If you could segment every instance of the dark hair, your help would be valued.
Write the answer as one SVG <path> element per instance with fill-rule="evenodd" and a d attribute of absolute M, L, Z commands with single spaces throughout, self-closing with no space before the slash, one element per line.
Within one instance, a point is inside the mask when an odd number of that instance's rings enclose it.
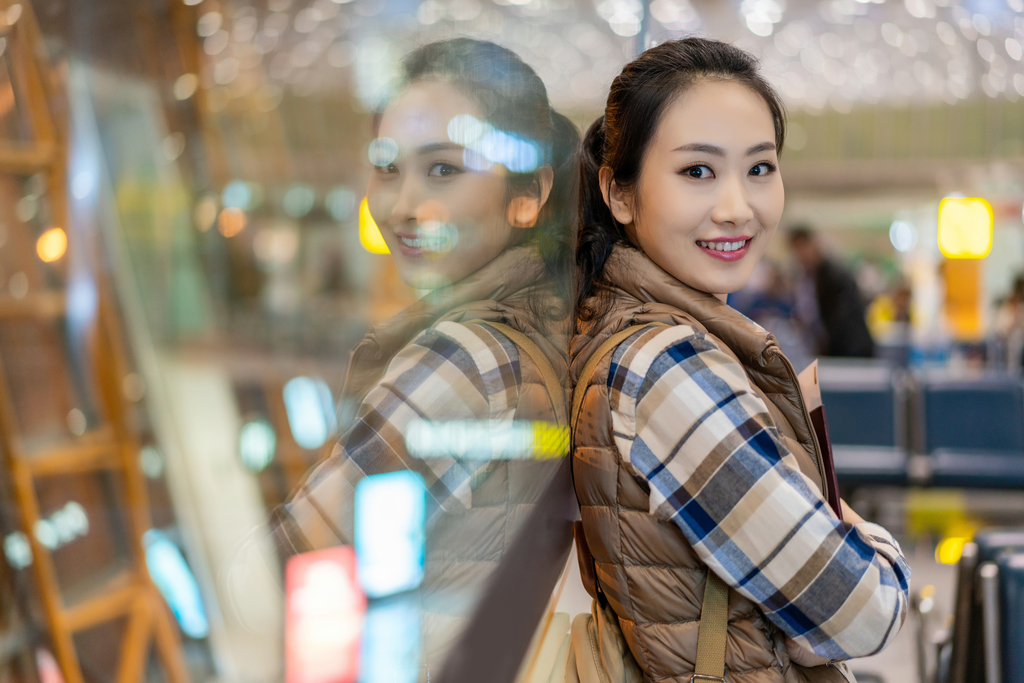
<path fill-rule="evenodd" d="M 616 242 L 633 246 L 622 225 L 615 220 L 602 195 L 598 173 L 603 166 L 609 166 L 614 182 L 627 193 L 635 190 L 647 149 L 665 110 L 686 89 L 705 79 L 727 80 L 744 84 L 764 99 L 773 117 L 776 149 L 781 153 L 785 135 L 785 109 L 778 94 L 759 73 L 756 59 L 745 51 L 721 41 L 692 37 L 663 43 L 647 50 L 623 68 L 611 85 L 604 114 L 593 123 L 585 135 L 581 157 L 579 227 L 575 248 L 575 324 L 598 321 L 604 312 L 602 304 L 587 304 L 603 281 L 603 270 Z"/>
<path fill-rule="evenodd" d="M 553 283 L 566 287 L 571 256 L 571 235 L 576 204 L 576 164 L 580 141 L 579 131 L 570 120 L 552 109 L 544 83 L 532 68 L 511 50 L 491 42 L 461 37 L 427 44 L 415 49 L 403 59 L 401 86 L 427 80 L 437 80 L 451 83 L 479 106 L 486 122 L 495 128 L 535 144 L 541 153 L 540 166 L 551 166 L 554 176 L 551 192 L 528 239 L 537 244 Z M 516 174 L 511 169 L 508 178 L 509 200 L 528 189 L 536 181 L 536 169 Z"/>

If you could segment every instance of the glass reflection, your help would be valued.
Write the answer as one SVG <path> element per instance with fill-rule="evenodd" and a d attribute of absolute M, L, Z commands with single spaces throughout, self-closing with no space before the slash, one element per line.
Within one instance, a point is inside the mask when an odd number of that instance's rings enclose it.
<path fill-rule="evenodd" d="M 404 58 L 401 82 L 375 118 L 374 138 L 364 149 L 373 168 L 362 207 L 361 232 L 374 226 L 405 284 L 428 292 L 409 308 L 371 330 L 353 352 L 341 403 L 359 408 L 331 455 L 316 468 L 277 516 L 277 531 L 289 554 L 355 543 L 364 591 L 371 599 L 365 636 L 381 642 L 363 642 L 366 671 L 382 666 L 381 653 L 394 651 L 395 676 L 404 679 L 436 677 L 485 583 L 567 451 L 564 395 L 567 265 L 574 156 L 580 138 L 572 123 L 551 109 L 545 86 L 534 71 L 509 50 L 485 41 L 455 39 L 422 46 Z M 395 577 L 372 568 L 386 563 Z M 401 631 L 386 643 L 380 634 Z M 408 614 L 418 615 L 415 627 L 408 625 Z M 399 554 L 405 564 L 391 567 Z"/>

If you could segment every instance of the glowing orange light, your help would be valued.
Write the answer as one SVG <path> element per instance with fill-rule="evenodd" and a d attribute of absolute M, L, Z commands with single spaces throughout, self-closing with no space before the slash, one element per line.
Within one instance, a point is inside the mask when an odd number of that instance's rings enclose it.
<path fill-rule="evenodd" d="M 244 213 L 241 209 L 230 207 L 222 210 L 219 215 L 217 221 L 218 231 L 225 237 L 231 238 L 243 231 L 246 226 L 246 218 Z"/>
<path fill-rule="evenodd" d="M 987 256 L 992 246 L 994 214 L 989 202 L 981 198 L 947 197 L 940 202 L 938 221 L 938 244 L 943 255 L 951 259 L 979 259 Z"/>
<path fill-rule="evenodd" d="M 378 227 L 369 211 L 367 198 L 364 198 L 360 204 L 359 215 L 359 234 L 360 242 L 365 249 L 371 253 L 378 254 L 389 254 L 390 252 L 384 240 Z"/>
<path fill-rule="evenodd" d="M 44 232 L 37 240 L 36 250 L 38 255 L 41 260 L 48 263 L 58 260 L 65 254 L 67 247 L 67 237 L 65 232 L 61 228 L 57 227 Z"/>

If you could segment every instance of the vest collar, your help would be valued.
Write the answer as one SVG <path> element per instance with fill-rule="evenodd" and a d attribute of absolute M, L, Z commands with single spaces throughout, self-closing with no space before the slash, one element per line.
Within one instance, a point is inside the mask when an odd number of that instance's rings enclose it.
<path fill-rule="evenodd" d="M 550 289 L 544 274 L 544 264 L 536 248 L 527 246 L 507 249 L 489 263 L 455 284 L 432 291 L 390 319 L 372 327 L 352 352 L 343 395 L 359 399 L 379 380 L 391 358 L 423 331 L 441 320 L 496 319 L 503 317 L 504 307 L 497 305 L 488 305 L 484 302 L 500 302 L 515 296 L 543 295 L 540 289 Z M 483 306 L 469 306 L 475 302 L 482 302 Z M 457 314 L 463 308 L 465 315 Z"/>
<path fill-rule="evenodd" d="M 605 266 L 605 278 L 611 285 L 612 295 L 617 301 L 615 308 L 621 310 L 623 305 L 632 309 L 632 315 L 615 322 L 614 327 L 620 329 L 629 325 L 656 320 L 673 324 L 684 322 L 674 311 L 681 312 L 726 344 L 744 364 L 769 374 L 782 377 L 788 375 L 778 342 L 772 334 L 713 295 L 689 287 L 666 272 L 641 251 L 622 244 L 615 246 Z"/>

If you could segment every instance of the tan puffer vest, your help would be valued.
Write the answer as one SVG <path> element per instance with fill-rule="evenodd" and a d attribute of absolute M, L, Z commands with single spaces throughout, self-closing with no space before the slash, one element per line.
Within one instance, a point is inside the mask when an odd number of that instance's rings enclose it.
<path fill-rule="evenodd" d="M 469 609 L 509 547 L 521 522 L 526 518 L 551 479 L 558 460 L 493 461 L 474 470 L 470 508 L 452 505 L 434 518 L 426 544 L 425 573 L 419 594 L 422 601 L 422 662 L 425 672 L 436 674 L 466 621 Z M 382 380 L 393 357 L 425 330 L 446 321 L 461 323 L 478 320 L 505 324 L 526 335 L 539 347 L 561 379 L 567 374 L 567 321 L 538 321 L 534 311 L 561 311 L 536 250 L 526 246 L 508 250 L 473 274 L 449 288 L 433 292 L 394 317 L 370 330 L 353 352 L 342 399 L 356 405 Z M 378 472 L 363 472 L 342 459 L 339 446 L 309 477 L 318 484 L 295 495 L 278 515 L 276 534 L 287 553 L 351 543 L 354 536 L 352 499 L 356 483 L 364 476 Z M 554 422 L 556 412 L 539 368 L 527 354 L 519 350 L 520 381 L 518 403 L 510 408 L 510 419 Z M 316 477 L 325 470 L 333 470 L 332 475 Z M 404 443 L 393 446 L 404 455 Z M 482 413 L 473 419 L 486 420 L 489 416 Z"/>
<path fill-rule="evenodd" d="M 627 642 L 648 681 L 688 682 L 693 672 L 703 592 L 707 570 L 678 527 L 651 516 L 647 482 L 624 465 L 613 439 L 607 381 L 612 353 L 606 355 L 586 388 L 574 441 L 573 470 L 585 536 L 595 560 L 598 584 L 617 615 Z M 796 456 L 802 470 L 821 490 L 823 477 L 818 468 L 820 458 L 794 370 L 772 335 L 716 298 L 681 284 L 636 250 L 619 245 L 604 269 L 614 288 L 604 293 L 612 298 L 611 308 L 597 329 L 575 336 L 572 343 L 570 372 L 574 381 L 597 348 L 611 335 L 630 326 L 655 322 L 690 325 L 706 334 L 746 369 L 752 388 L 765 403 L 785 446 Z M 750 683 L 836 682 L 849 680 L 834 666 L 801 667 L 789 660 L 784 635 L 766 619 L 757 605 L 730 589 L 728 637 L 725 660 L 727 681 Z"/>

